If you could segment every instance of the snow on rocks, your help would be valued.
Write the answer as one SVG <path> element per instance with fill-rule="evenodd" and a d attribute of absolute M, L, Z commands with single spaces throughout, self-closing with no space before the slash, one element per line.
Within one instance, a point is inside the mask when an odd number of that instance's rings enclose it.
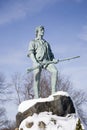
<path fill-rule="evenodd" d="M 62 91 L 60 91 L 56 92 L 56 93 L 52 95 L 47 98 L 41 98 L 28 100 L 24 101 L 20 104 L 18 108 L 18 112 L 21 112 L 22 113 L 28 109 L 32 106 L 36 104 L 38 102 L 47 102 L 55 100 L 54 99 L 57 95 L 66 96 L 68 97 L 70 95 L 66 92 Z"/>
<path fill-rule="evenodd" d="M 56 115 L 52 115 L 52 113 L 50 112 L 43 112 L 39 114 L 35 114 L 32 116 L 27 117 L 26 119 L 22 121 L 20 125 L 19 130 L 23 129 L 24 130 L 75 130 L 76 124 L 76 123 L 78 120 L 78 119 L 75 114 L 70 114 L 65 117 L 58 116 Z"/>

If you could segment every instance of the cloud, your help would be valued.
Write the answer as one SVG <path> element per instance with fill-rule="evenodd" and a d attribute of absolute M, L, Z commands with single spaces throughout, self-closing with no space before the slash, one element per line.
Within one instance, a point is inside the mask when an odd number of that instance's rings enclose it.
<path fill-rule="evenodd" d="M 56 0 L 52 1 L 48 0 L 25 0 L 27 1 L 21 0 L 8 0 L 8 3 L 6 2 L 5 1 L 3 5 L 2 3 L 2 8 L 0 10 L 1 10 L 0 13 L 0 24 L 8 23 L 14 20 L 16 20 L 22 18 L 23 18 L 28 15 L 31 15 L 40 11 L 46 6 L 48 5 L 48 6 L 53 4 L 54 3 L 58 1 Z"/>
<path fill-rule="evenodd" d="M 30 59 L 28 58 L 27 57 L 24 49 L 22 50 L 23 49 L 19 50 L 15 49 L 10 47 L 9 50 L 10 51 L 6 51 L 6 49 L 3 54 L 3 51 L 0 55 L 0 72 L 6 75 L 6 79 L 9 81 L 11 77 L 10 76 L 14 74 L 16 72 L 23 74 L 26 74 L 27 72 L 27 68 L 31 68 L 32 63 Z"/>
<path fill-rule="evenodd" d="M 13 65 L 21 65 L 23 62 L 23 52 L 21 51 L 16 51 L 16 50 L 8 54 L 6 54 L 2 55 L 4 54 L 0 55 L 0 65 L 3 65 L 1 66 L 6 65 L 4 66 Z"/>
<path fill-rule="evenodd" d="M 46 7 L 47 9 L 47 6 L 51 6 L 51 5 L 56 3 L 65 1 L 65 0 L 51 0 L 53 1 L 49 0 L 10 0 L 6 1 L 6 0 L 3 2 L 3 1 L 1 2 L 0 0 L 0 25 L 11 22 L 15 20 L 21 19 L 27 16 L 27 15 L 30 16 L 41 11 Z M 81 3 L 85 0 L 70 0 L 72 1 L 79 2 L 77 3 Z M 66 1 L 67 2 L 67 0 Z"/>
<path fill-rule="evenodd" d="M 81 40 L 83 40 L 87 42 L 87 25 L 85 26 L 83 26 L 82 31 L 78 36 Z"/>
<path fill-rule="evenodd" d="M 27 16 L 27 15 L 30 16 L 43 10 L 45 7 L 50 6 L 53 4 L 55 4 L 57 2 L 62 2 L 65 0 L 52 0 L 54 1 L 48 0 L 9 0 L 4 2 L 2 3 L 4 4 L 0 3 L 1 4 L 0 13 L 0 25 L 7 23 L 9 23 L 15 20 L 21 19 Z M 72 0 L 80 3 L 84 1 L 85 0 Z"/>

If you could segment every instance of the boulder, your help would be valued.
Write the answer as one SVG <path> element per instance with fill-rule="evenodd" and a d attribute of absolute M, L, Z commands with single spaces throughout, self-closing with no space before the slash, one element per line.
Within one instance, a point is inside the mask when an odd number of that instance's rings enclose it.
<path fill-rule="evenodd" d="M 45 100 L 44 102 L 42 98 L 42 103 L 40 100 L 40 103 L 38 98 L 37 101 L 34 105 L 33 105 L 23 112 L 18 112 L 16 116 L 17 127 L 19 127 L 20 123 L 26 118 L 29 116 L 31 116 L 35 113 L 39 114 L 39 113 L 47 111 L 48 112 L 52 112 L 53 116 L 54 114 L 58 116 L 63 116 L 63 117 L 67 115 L 68 114 L 70 114 L 75 113 L 75 109 L 72 101 L 70 97 L 70 96 L 65 95 L 61 95 L 57 94 L 59 95 L 53 95 L 53 99 L 52 100 Z M 47 98 L 49 99 L 49 97 Z"/>

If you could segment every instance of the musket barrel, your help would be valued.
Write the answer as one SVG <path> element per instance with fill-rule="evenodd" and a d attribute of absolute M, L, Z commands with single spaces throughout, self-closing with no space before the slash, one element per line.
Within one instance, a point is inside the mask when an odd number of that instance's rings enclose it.
<path fill-rule="evenodd" d="M 79 58 L 81 57 L 79 56 L 74 56 L 76 57 L 67 58 L 59 60 L 57 61 L 59 62 L 49 61 L 45 63 L 42 63 L 41 67 L 42 66 L 46 64 L 53 64 L 51 63 L 56 64 L 60 62 L 67 61 L 74 59 Z M 38 66 L 28 69 L 27 70 L 28 73 L 35 70 L 36 68 L 37 70 L 40 66 L 38 64 Z"/>
<path fill-rule="evenodd" d="M 67 58 L 60 60 L 59 61 L 59 62 L 72 60 L 73 59 L 80 58 L 80 56 L 74 56 L 76 57 Z"/>

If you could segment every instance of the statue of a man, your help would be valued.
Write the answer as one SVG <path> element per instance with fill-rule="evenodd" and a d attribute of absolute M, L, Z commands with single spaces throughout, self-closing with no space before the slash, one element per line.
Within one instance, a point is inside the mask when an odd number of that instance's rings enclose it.
<path fill-rule="evenodd" d="M 36 38 L 34 40 L 30 41 L 29 46 L 28 53 L 28 57 L 30 57 L 33 62 L 33 66 L 35 67 L 45 62 L 46 64 L 49 61 L 53 61 L 57 63 L 57 60 L 55 59 L 49 44 L 44 38 L 43 40 L 44 32 L 45 31 L 43 26 L 40 26 L 36 28 Z M 50 72 L 51 72 L 51 80 L 52 94 L 56 91 L 56 85 L 58 72 L 57 69 L 54 64 L 50 63 L 52 64 L 44 65 L 43 68 L 44 68 Z M 34 70 L 34 88 L 35 98 L 39 98 L 39 94 L 40 88 L 39 84 L 40 82 L 40 77 L 42 68 L 41 66 L 39 67 L 38 68 Z"/>

